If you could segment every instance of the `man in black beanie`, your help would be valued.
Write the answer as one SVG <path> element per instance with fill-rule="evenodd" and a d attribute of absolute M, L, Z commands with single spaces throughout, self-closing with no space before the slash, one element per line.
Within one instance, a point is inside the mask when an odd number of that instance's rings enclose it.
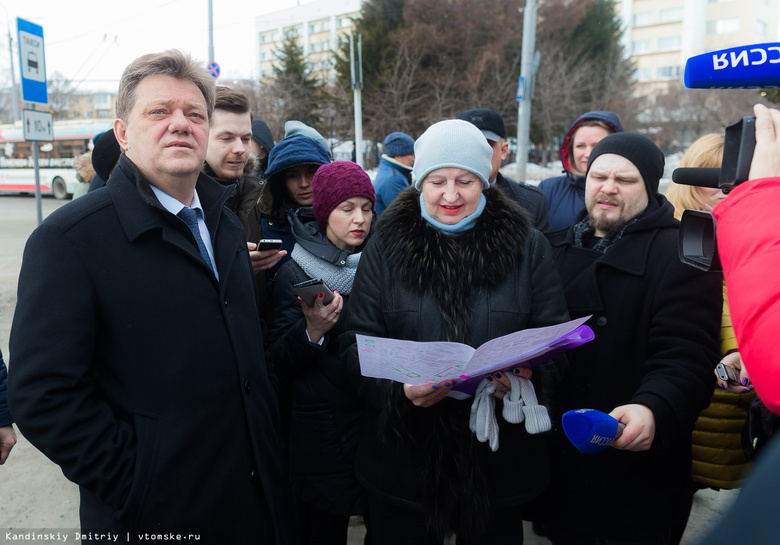
<path fill-rule="evenodd" d="M 712 368 L 720 356 L 718 343 L 722 306 L 720 273 L 705 273 L 681 263 L 678 257 L 679 223 L 673 217 L 673 206 L 657 191 L 664 168 L 664 155 L 650 139 L 640 134 L 618 133 L 602 138 L 590 155 L 585 188 L 586 206 L 569 229 L 549 235 L 571 318 L 591 316 L 587 323 L 594 331 L 596 339 L 567 353 L 570 366 L 568 374 L 556 390 L 556 404 L 561 412 L 585 408 L 606 412 L 626 426 L 621 436 L 602 452 L 591 457 L 580 453 L 567 439 L 559 424 L 551 435 L 552 483 L 539 505 L 540 517 L 553 545 L 610 543 L 662 544 L 669 543 L 671 527 L 683 505 L 691 466 L 691 432 L 699 412 L 708 405 L 714 384 Z"/>

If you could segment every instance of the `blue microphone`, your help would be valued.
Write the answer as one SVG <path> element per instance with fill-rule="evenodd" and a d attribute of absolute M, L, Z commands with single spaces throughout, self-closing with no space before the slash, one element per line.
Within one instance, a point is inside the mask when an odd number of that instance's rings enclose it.
<path fill-rule="evenodd" d="M 570 410 L 562 415 L 562 423 L 566 436 L 579 451 L 587 455 L 597 454 L 611 445 L 613 441 L 621 436 L 625 426 L 616 419 L 601 411 L 590 409 Z"/>
<path fill-rule="evenodd" d="M 759 88 L 776 87 L 780 86 L 780 43 L 775 42 L 737 47 L 719 50 L 691 57 L 687 60 L 684 76 L 684 83 L 687 88 L 702 89 Z"/>

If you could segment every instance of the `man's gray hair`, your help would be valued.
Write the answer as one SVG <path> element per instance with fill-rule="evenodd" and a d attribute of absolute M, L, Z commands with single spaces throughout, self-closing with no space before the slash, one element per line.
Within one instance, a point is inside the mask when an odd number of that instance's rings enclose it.
<path fill-rule="evenodd" d="M 141 81 L 148 76 L 164 75 L 191 82 L 196 85 L 203 95 L 206 103 L 208 118 L 211 119 L 215 100 L 215 81 L 203 65 L 178 50 L 168 50 L 164 52 L 144 55 L 131 62 L 123 72 L 119 86 L 116 104 L 116 113 L 117 117 L 126 121 L 136 100 L 135 92 Z"/>

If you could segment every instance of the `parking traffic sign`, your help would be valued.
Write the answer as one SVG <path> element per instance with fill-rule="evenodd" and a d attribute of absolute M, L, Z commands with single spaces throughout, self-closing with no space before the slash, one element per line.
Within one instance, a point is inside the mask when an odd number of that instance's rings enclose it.
<path fill-rule="evenodd" d="M 46 76 L 43 31 L 42 27 L 17 17 L 18 39 L 19 46 L 23 101 L 44 104 L 48 104 L 48 97 Z"/>

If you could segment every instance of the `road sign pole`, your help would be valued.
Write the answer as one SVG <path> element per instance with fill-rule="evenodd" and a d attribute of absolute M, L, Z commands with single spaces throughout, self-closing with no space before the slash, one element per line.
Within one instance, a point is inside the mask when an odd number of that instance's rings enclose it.
<path fill-rule="evenodd" d="M 40 226 L 42 220 L 42 198 L 40 184 L 39 159 L 39 146 L 38 142 L 32 142 L 34 165 L 35 189 L 35 194 L 37 214 L 37 221 Z"/>
<path fill-rule="evenodd" d="M 36 103 L 48 105 L 48 95 L 45 65 L 45 55 L 43 30 L 41 26 L 17 17 L 17 25 L 23 100 L 31 103 L 33 111 Z M 23 122 L 25 134 L 25 141 L 32 141 L 35 178 L 37 215 L 39 225 L 42 221 L 42 209 L 39 166 L 39 142 L 45 131 L 40 115 L 46 116 L 45 112 L 37 112 L 24 117 Z M 49 117 L 48 130 L 48 136 L 52 136 L 51 121 L 51 113 L 47 113 Z"/>

